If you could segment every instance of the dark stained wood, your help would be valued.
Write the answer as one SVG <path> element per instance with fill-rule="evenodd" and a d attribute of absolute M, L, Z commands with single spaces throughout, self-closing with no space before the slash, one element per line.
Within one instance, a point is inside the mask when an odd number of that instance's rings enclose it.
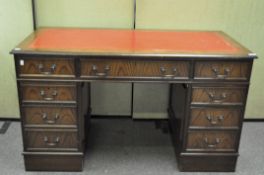
<path fill-rule="evenodd" d="M 55 106 L 49 107 L 35 106 L 32 106 L 28 107 L 23 107 L 22 109 L 24 118 L 24 122 L 26 127 L 41 127 L 41 125 L 48 126 L 57 126 L 57 127 L 61 125 L 65 127 L 76 127 L 77 121 L 77 119 L 76 108 L 72 107 L 65 107 Z"/>
<path fill-rule="evenodd" d="M 54 83 L 46 84 L 40 84 L 42 83 L 36 84 L 32 83 L 32 84 L 23 83 L 22 85 L 21 83 L 21 88 L 22 98 L 23 102 L 54 102 L 58 101 L 69 102 L 75 102 L 76 100 L 76 88 L 74 84 L 73 85 L 69 85 L 53 84 Z"/>
<path fill-rule="evenodd" d="M 145 61 L 137 61 L 136 64 L 135 72 L 135 76 L 144 77 L 156 77 L 179 78 L 183 78 L 187 79 L 189 76 L 189 63 L 185 61 L 151 61 L 153 62 Z"/>
<path fill-rule="evenodd" d="M 134 76 L 135 62 L 131 61 L 119 60 L 111 60 L 85 59 L 81 59 L 81 77 L 94 76 L 98 77 L 117 76 Z"/>
<path fill-rule="evenodd" d="M 237 133 L 236 131 L 189 131 L 187 141 L 187 151 L 235 151 L 236 147 Z"/>
<path fill-rule="evenodd" d="M 189 70 L 189 63 L 185 61 L 154 61 L 150 62 L 146 61 L 124 60 L 109 60 L 103 59 L 105 60 L 99 59 L 81 59 L 81 77 L 87 77 L 91 76 L 100 77 L 141 77 L 141 78 L 146 77 L 156 77 L 179 78 L 188 78 Z"/>
<path fill-rule="evenodd" d="M 239 128 L 239 123 L 242 113 L 241 109 L 233 108 L 227 108 L 229 109 L 223 108 L 207 108 L 203 107 L 205 108 L 192 108 L 191 111 L 190 126 L 191 128 L 208 127 L 214 127 L 216 128 L 221 127 L 225 128 L 232 127 Z"/>
<path fill-rule="evenodd" d="M 178 166 L 180 171 L 191 172 L 198 172 L 196 171 L 203 172 L 234 172 L 235 170 L 237 159 L 237 155 L 231 155 L 233 154 L 227 155 L 226 154 L 220 155 L 212 155 L 208 154 L 200 155 L 195 155 L 190 154 L 186 155 L 182 155 L 178 157 Z"/>
<path fill-rule="evenodd" d="M 90 87 L 90 83 L 80 83 L 78 86 L 78 93 L 77 91 L 79 101 L 78 108 L 78 121 L 79 137 L 79 141 L 81 142 L 80 146 L 80 150 L 84 152 L 86 151 L 86 148 L 89 142 L 88 143 L 91 121 L 90 123 L 91 113 L 91 108 Z"/>
<path fill-rule="evenodd" d="M 171 135 L 174 145 L 180 171 L 235 171 L 241 130 L 253 60 L 257 56 L 222 32 L 172 31 L 138 30 L 140 31 L 118 30 L 49 28 L 36 31 L 11 52 L 15 55 L 16 72 L 18 84 L 19 100 L 21 110 L 23 140 L 25 153 L 24 157 L 26 170 L 41 171 L 82 171 L 83 155 L 88 138 L 90 119 L 90 91 L 89 86 L 91 81 L 146 82 L 155 82 L 170 83 L 169 123 L 172 131 Z"/>
<path fill-rule="evenodd" d="M 192 97 L 192 104 L 235 104 L 242 105 L 246 96 L 246 88 L 238 87 L 223 87 L 219 86 L 221 87 L 195 87 L 193 88 Z"/>
<path fill-rule="evenodd" d="M 214 61 L 200 61 L 195 64 L 195 73 L 194 78 L 197 79 L 207 79 L 226 80 L 248 80 L 250 76 L 251 66 L 251 62 L 240 62 Z"/>
<path fill-rule="evenodd" d="M 19 59 L 18 60 L 18 76 L 21 77 L 63 77 L 65 78 L 70 77 L 74 77 L 75 75 L 74 59 L 64 58 L 49 58 L 27 57 L 23 57 Z"/>
<path fill-rule="evenodd" d="M 78 146 L 77 131 L 75 130 L 58 130 L 52 129 L 54 130 L 48 129 L 27 129 L 25 130 L 26 150 L 31 151 L 76 151 L 78 150 Z"/>
<path fill-rule="evenodd" d="M 25 153 L 24 156 L 25 167 L 27 171 L 82 171 L 83 167 L 83 155 L 79 155 L 59 154 L 52 154 L 48 155 L 38 154 L 29 154 Z"/>

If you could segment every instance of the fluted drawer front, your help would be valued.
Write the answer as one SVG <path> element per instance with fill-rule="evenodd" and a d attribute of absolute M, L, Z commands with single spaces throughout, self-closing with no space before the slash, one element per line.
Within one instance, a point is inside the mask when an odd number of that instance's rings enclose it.
<path fill-rule="evenodd" d="M 192 128 L 199 127 L 234 127 L 238 128 L 239 126 L 239 122 L 242 117 L 242 114 L 241 109 L 231 108 L 192 108 L 191 111 L 190 127 Z"/>
<path fill-rule="evenodd" d="M 23 77 L 29 77 L 33 76 L 42 77 L 73 77 L 75 76 L 75 72 L 74 59 L 66 58 L 43 58 L 39 57 L 41 58 L 20 58 L 18 61 L 18 76 Z"/>
<path fill-rule="evenodd" d="M 64 103 L 74 102 L 75 104 L 76 98 L 76 88 L 75 84 L 56 84 L 52 83 L 48 84 L 36 83 L 30 84 L 26 83 L 22 83 L 21 85 L 21 89 L 22 101 L 25 102 L 50 102 L 48 103 L 55 102 L 66 102 Z"/>
<path fill-rule="evenodd" d="M 53 126 L 69 126 L 76 127 L 77 116 L 76 112 L 76 108 L 72 107 L 61 107 L 57 106 L 53 107 L 31 107 L 26 106 L 22 108 L 25 126 L 29 127 L 36 126 L 44 125 Z"/>
<path fill-rule="evenodd" d="M 25 142 L 26 150 L 31 151 L 46 151 L 44 150 L 51 151 L 76 151 L 78 150 L 78 146 L 77 131 L 73 130 L 52 130 L 38 129 L 34 130 L 26 129 L 25 132 Z"/>
<path fill-rule="evenodd" d="M 194 87 L 192 93 L 192 104 L 235 104 L 240 105 L 244 104 L 244 103 L 246 96 L 246 92 L 247 92 L 245 87 Z"/>
<path fill-rule="evenodd" d="M 195 76 L 194 74 L 195 79 L 209 79 L 238 80 L 248 80 L 250 76 L 251 67 L 251 63 L 249 62 L 237 62 L 217 61 L 200 61 L 195 64 Z"/>
<path fill-rule="evenodd" d="M 154 61 L 150 62 L 146 61 L 126 60 L 111 59 L 107 60 L 103 59 L 104 60 L 85 59 L 81 59 L 81 77 L 85 77 L 108 78 L 106 77 L 115 78 L 129 77 L 136 78 L 138 77 L 143 78 L 177 78 L 181 79 L 184 78 L 188 78 L 189 74 L 189 63 L 185 61 Z"/>
<path fill-rule="evenodd" d="M 237 137 L 238 135 L 236 131 L 189 131 L 188 135 L 187 144 L 187 151 L 235 151 L 236 149 L 236 145 Z"/>

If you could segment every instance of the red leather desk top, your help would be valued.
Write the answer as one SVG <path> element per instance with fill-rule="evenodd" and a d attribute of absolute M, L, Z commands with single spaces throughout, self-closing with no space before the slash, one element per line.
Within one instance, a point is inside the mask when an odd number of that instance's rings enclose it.
<path fill-rule="evenodd" d="M 151 30 L 147 30 L 105 29 L 89 29 L 67 28 L 42 28 L 33 33 L 29 39 L 20 46 L 21 50 L 40 51 L 51 51 L 77 52 L 100 53 L 111 53 L 144 54 L 194 54 L 198 53 L 207 54 L 236 54 L 241 53 L 242 48 L 224 34 L 220 32 L 192 31 L 173 31 Z"/>

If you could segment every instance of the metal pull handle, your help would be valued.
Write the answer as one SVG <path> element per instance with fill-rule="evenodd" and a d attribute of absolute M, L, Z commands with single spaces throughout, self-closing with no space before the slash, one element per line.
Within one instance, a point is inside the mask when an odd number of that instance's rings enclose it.
<path fill-rule="evenodd" d="M 48 120 L 48 118 L 47 113 L 43 113 L 42 115 L 42 119 L 46 122 L 44 123 L 51 124 L 55 124 L 58 119 L 59 119 L 59 115 L 60 114 L 56 113 L 54 119 L 52 120 Z"/>
<path fill-rule="evenodd" d="M 219 95 L 214 94 L 216 93 L 210 92 L 208 94 L 210 99 L 211 99 L 212 102 L 217 103 L 221 103 L 227 98 L 227 94 L 224 92 Z"/>
<path fill-rule="evenodd" d="M 214 73 L 216 78 L 220 79 L 224 79 L 228 77 L 230 72 L 230 69 L 228 68 L 224 68 L 224 74 L 220 74 L 219 72 L 220 72 L 218 68 L 212 68 L 212 70 Z"/>
<path fill-rule="evenodd" d="M 223 121 L 224 120 L 224 116 L 222 115 L 220 115 L 216 117 L 215 118 L 210 115 L 207 115 L 206 117 L 208 121 L 209 121 L 211 125 L 216 125 Z"/>
<path fill-rule="evenodd" d="M 212 142 L 209 142 L 207 137 L 205 137 L 204 140 L 204 142 L 208 148 L 214 148 L 220 143 L 220 139 L 218 138 L 214 139 L 216 140 Z"/>
<path fill-rule="evenodd" d="M 93 74 L 97 76 L 102 77 L 108 76 L 110 70 L 110 66 L 108 65 L 107 64 L 104 68 L 104 72 L 98 72 L 98 69 L 96 65 L 92 65 L 92 70 Z"/>
<path fill-rule="evenodd" d="M 167 77 L 172 78 L 176 76 L 177 74 L 177 68 L 172 68 L 172 74 L 166 74 L 167 70 L 166 68 L 162 66 L 161 68 L 160 66 L 160 71 L 163 77 Z"/>
<path fill-rule="evenodd" d="M 55 141 L 49 141 L 49 139 L 46 135 L 43 140 L 47 146 L 54 146 L 58 145 L 58 144 L 60 141 L 60 137 L 57 137 L 53 140 Z"/>
<path fill-rule="evenodd" d="M 43 64 L 39 64 L 38 67 L 39 72 L 42 74 L 49 75 L 54 73 L 56 68 L 56 64 L 52 64 L 49 69 L 49 71 L 45 71 L 44 65 Z"/>
<path fill-rule="evenodd" d="M 49 97 L 43 89 L 42 91 L 41 89 L 40 94 L 45 101 L 53 101 L 57 95 L 59 93 L 55 90 L 53 91 L 50 96 L 52 97 Z"/>

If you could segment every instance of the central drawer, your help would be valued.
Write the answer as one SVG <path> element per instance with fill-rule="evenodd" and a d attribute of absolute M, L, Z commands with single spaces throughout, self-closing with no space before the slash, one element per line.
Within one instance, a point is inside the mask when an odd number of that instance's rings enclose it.
<path fill-rule="evenodd" d="M 78 149 L 78 141 L 77 130 L 72 130 L 52 129 L 25 129 L 24 134 L 25 132 L 25 146 L 27 151 L 77 151 Z"/>
<path fill-rule="evenodd" d="M 22 83 L 21 82 L 20 87 L 22 102 L 36 102 L 51 103 L 55 102 L 66 103 L 76 103 L 76 85 L 74 84 L 67 84 L 47 83 Z"/>
<path fill-rule="evenodd" d="M 184 79 L 188 79 L 189 75 L 189 62 L 185 61 L 148 61 L 112 59 L 81 59 L 81 77 L 83 78 L 88 77 L 93 78 L 91 77 L 98 78 L 116 78 L 129 77 L 138 78 L 136 77 L 145 78 L 161 78 Z"/>

